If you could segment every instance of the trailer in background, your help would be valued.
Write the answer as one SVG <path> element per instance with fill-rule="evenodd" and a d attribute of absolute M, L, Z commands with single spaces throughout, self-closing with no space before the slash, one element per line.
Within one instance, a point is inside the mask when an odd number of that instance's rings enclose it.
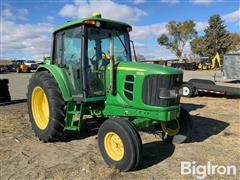
<path fill-rule="evenodd" d="M 216 83 L 210 80 L 200 79 L 191 79 L 187 82 L 184 82 L 182 88 L 182 95 L 185 97 L 193 97 L 200 94 L 201 93 L 207 93 L 220 95 L 229 96 L 240 97 L 240 88 L 225 86 L 221 86 L 214 84 Z"/>

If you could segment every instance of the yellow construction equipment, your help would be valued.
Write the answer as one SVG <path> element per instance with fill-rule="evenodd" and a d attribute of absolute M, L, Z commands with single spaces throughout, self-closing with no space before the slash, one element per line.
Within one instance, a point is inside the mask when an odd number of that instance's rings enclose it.
<path fill-rule="evenodd" d="M 212 60 L 211 69 L 220 68 L 221 66 L 220 57 L 218 51 Z"/>
<path fill-rule="evenodd" d="M 29 73 L 30 71 L 30 67 L 24 64 L 21 64 L 17 67 L 16 71 L 17 73 L 26 72 L 24 73 Z"/>
<path fill-rule="evenodd" d="M 26 72 L 24 73 L 29 73 L 30 71 L 30 67 L 23 62 L 25 61 L 17 61 L 16 64 L 16 72 L 19 73 Z"/>
<path fill-rule="evenodd" d="M 211 64 L 210 63 L 205 61 L 206 62 L 202 62 L 198 63 L 197 67 L 198 67 L 199 70 L 206 70 L 211 69 Z"/>
<path fill-rule="evenodd" d="M 197 65 L 198 69 L 203 70 L 207 70 L 211 69 L 220 68 L 221 66 L 220 57 L 218 52 L 217 52 L 214 57 L 213 57 L 211 61 L 209 60 L 205 60 L 201 62 L 200 61 Z"/>

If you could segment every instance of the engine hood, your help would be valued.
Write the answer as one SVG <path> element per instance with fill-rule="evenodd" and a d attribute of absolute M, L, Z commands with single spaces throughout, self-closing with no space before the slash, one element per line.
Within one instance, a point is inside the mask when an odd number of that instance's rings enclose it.
<path fill-rule="evenodd" d="M 117 62 L 116 69 L 119 71 L 130 71 L 133 73 L 145 75 L 150 74 L 183 74 L 183 72 L 182 71 L 175 68 L 170 67 L 162 65 L 154 64 L 143 63 L 135 62 L 119 62 L 118 64 Z"/>

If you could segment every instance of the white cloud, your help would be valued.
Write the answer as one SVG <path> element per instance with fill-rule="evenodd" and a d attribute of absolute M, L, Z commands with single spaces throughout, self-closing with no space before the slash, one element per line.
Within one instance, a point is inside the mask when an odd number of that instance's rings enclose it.
<path fill-rule="evenodd" d="M 23 20 L 27 19 L 28 11 L 27 9 L 16 9 L 16 14 L 14 15 L 18 17 L 15 18 Z"/>
<path fill-rule="evenodd" d="M 174 53 L 169 49 L 168 50 L 165 46 L 161 46 L 157 44 L 157 42 L 152 43 L 151 45 L 145 44 L 141 42 L 136 42 L 134 43 L 136 52 L 137 55 L 145 55 L 143 56 L 147 59 L 145 60 L 163 60 L 178 59 Z M 183 50 L 183 52 L 184 56 L 188 57 L 191 53 L 190 41 L 187 41 L 187 42 Z"/>
<path fill-rule="evenodd" d="M 5 18 L 10 19 L 12 19 L 14 16 L 10 9 L 7 8 L 3 10 L 3 14 L 2 14 Z"/>
<path fill-rule="evenodd" d="M 224 15 L 221 16 L 223 20 L 227 21 L 225 22 L 235 23 L 239 23 L 240 21 L 240 7 L 239 9 L 231 13 Z M 206 21 L 198 21 L 200 22 L 195 22 L 196 24 L 195 28 L 198 32 L 202 31 L 207 28 L 208 24 L 208 22 Z"/>
<path fill-rule="evenodd" d="M 142 26 L 133 26 L 133 31 L 131 32 L 130 33 L 131 38 L 134 40 L 140 40 L 147 39 L 154 36 L 158 36 L 164 33 L 167 33 L 166 26 L 165 28 L 166 23 L 161 23 L 157 24 L 154 24 Z"/>
<path fill-rule="evenodd" d="M 208 27 L 208 22 L 195 22 L 196 24 L 195 28 L 197 32 L 204 31 L 202 30 L 206 29 L 207 25 Z"/>
<path fill-rule="evenodd" d="M 144 26 L 133 26 L 133 30 L 130 34 L 131 39 L 135 41 L 134 42 L 137 54 L 141 54 L 145 56 L 148 60 L 155 59 L 173 59 L 177 57 L 170 50 L 163 46 L 158 45 L 156 41 L 157 37 L 164 33 L 168 33 L 165 22 L 162 22 L 164 23 L 146 25 Z M 207 27 L 208 23 L 206 22 L 195 22 L 196 24 L 195 30 L 199 32 L 202 31 Z M 184 54 L 188 55 L 190 52 L 190 47 L 189 43 L 187 43 L 184 49 Z M 150 39 L 154 40 L 153 44 Z"/>
<path fill-rule="evenodd" d="M 105 0 L 104 2 L 100 1 L 95 1 L 91 0 L 89 1 L 76 1 L 72 4 L 67 4 L 60 10 L 59 15 L 65 17 L 77 18 L 81 18 L 91 16 L 92 13 L 97 11 L 101 13 L 102 17 L 111 19 L 124 21 L 129 22 L 134 22 L 138 21 L 140 17 L 145 16 L 148 14 L 144 11 L 138 8 L 125 5 L 114 2 L 110 0 Z"/>
<path fill-rule="evenodd" d="M 164 33 L 168 33 L 167 29 L 166 28 L 166 24 L 168 23 L 163 22 L 161 23 L 153 24 L 142 26 L 133 26 L 133 31 L 130 32 L 131 39 L 136 40 L 136 41 L 141 40 L 148 39 L 152 37 L 156 38 L 157 37 Z M 207 26 L 209 24 L 206 22 L 195 22 L 196 24 L 195 28 L 197 32 L 203 31 Z"/>
<path fill-rule="evenodd" d="M 54 17 L 52 16 L 47 16 L 46 18 L 49 23 L 53 23 L 54 19 Z"/>
<path fill-rule="evenodd" d="M 138 4 L 144 3 L 146 1 L 144 0 L 134 0 L 133 3 Z"/>
<path fill-rule="evenodd" d="M 167 33 L 166 24 L 166 23 L 162 22 L 164 23 L 146 25 L 144 26 L 133 26 L 133 31 L 130 32 L 130 38 L 134 41 L 134 45 L 136 50 L 136 54 L 139 55 L 144 55 L 147 60 L 154 60 L 159 59 L 157 60 L 164 59 L 169 59 L 176 58 L 176 57 L 170 50 L 163 46 L 158 45 L 156 39 L 158 37 L 163 33 Z"/>
<path fill-rule="evenodd" d="M 34 58 L 38 58 L 42 59 L 43 56 L 50 53 L 50 48 L 51 38 L 49 38 L 49 34 L 52 30 L 53 29 L 51 24 L 49 23 L 41 23 L 31 24 L 27 23 L 21 24 L 18 23 L 14 20 L 10 18 L 10 20 L 8 15 L 12 13 L 12 11 L 9 11 L 9 14 L 4 13 L 2 18 L 1 16 L 1 24 L 2 26 L 0 31 L 1 35 L 0 43 L 1 45 L 1 54 L 4 56 L 5 53 L 10 52 L 21 52 L 19 53 L 23 55 L 22 56 L 26 55 L 30 55 Z M 13 58 L 15 57 L 11 57 L 9 58 Z"/>
<path fill-rule="evenodd" d="M 24 8 L 22 9 L 13 9 L 9 6 L 8 6 L 4 9 L 3 10 L 2 16 L 6 19 L 11 20 L 25 20 L 27 19 L 28 11 L 28 10 Z"/>
<path fill-rule="evenodd" d="M 173 5 L 179 3 L 181 1 L 177 0 L 161 0 L 162 3 L 165 3 L 169 5 Z"/>
<path fill-rule="evenodd" d="M 227 22 L 236 23 L 234 22 L 239 23 L 240 21 L 240 7 L 239 9 L 233 12 L 222 16 L 223 19 Z"/>
<path fill-rule="evenodd" d="M 138 55 L 143 55 L 146 59 L 147 60 L 159 60 L 163 59 L 164 60 L 169 59 L 173 59 L 177 57 L 171 52 L 172 51 L 166 48 L 167 47 L 161 46 L 159 45 L 155 42 L 150 45 L 145 44 L 140 42 L 134 42 L 136 53 Z"/>
<path fill-rule="evenodd" d="M 215 0 L 191 0 L 189 1 L 195 4 L 198 4 L 209 5 L 215 2 L 213 1 Z M 216 3 L 216 0 L 215 1 Z"/>

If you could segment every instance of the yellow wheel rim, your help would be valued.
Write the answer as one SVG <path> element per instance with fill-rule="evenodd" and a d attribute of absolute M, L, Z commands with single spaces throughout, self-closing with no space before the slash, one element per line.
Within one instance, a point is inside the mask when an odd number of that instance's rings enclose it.
<path fill-rule="evenodd" d="M 178 134 L 180 130 L 180 125 L 178 120 L 176 119 L 174 123 L 175 127 L 173 127 L 169 126 L 169 123 L 165 122 L 161 122 L 161 124 L 162 130 L 170 136 L 174 136 Z"/>
<path fill-rule="evenodd" d="M 47 97 L 43 89 L 39 86 L 35 87 L 32 93 L 32 97 L 31 101 L 32 111 L 34 119 L 35 122 L 38 127 L 39 128 L 43 130 L 44 129 L 47 127 L 49 120 L 49 106 Z"/>
<path fill-rule="evenodd" d="M 110 158 L 116 161 L 118 161 L 122 159 L 124 155 L 124 146 L 121 139 L 116 133 L 112 132 L 109 132 L 105 135 L 104 140 L 104 147 L 107 153 Z"/>

